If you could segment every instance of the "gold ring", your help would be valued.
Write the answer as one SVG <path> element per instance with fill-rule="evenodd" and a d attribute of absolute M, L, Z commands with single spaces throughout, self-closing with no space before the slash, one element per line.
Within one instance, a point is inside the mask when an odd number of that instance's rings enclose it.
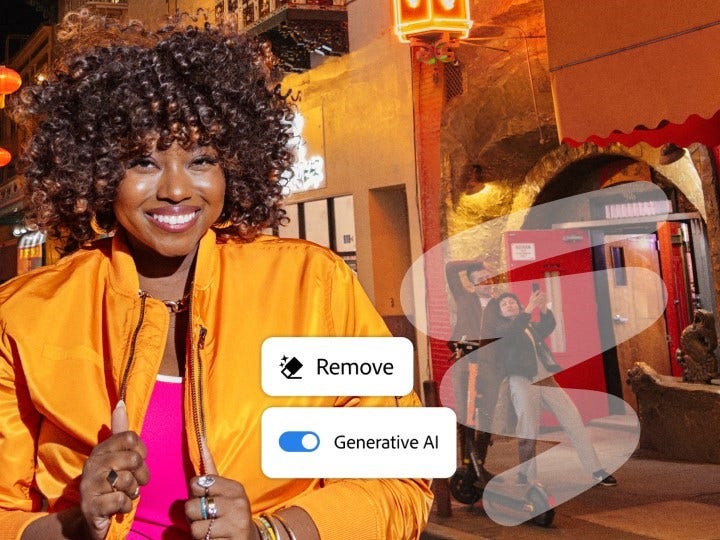
<path fill-rule="evenodd" d="M 106 478 L 111 487 L 113 492 L 116 491 L 116 484 L 118 480 L 119 476 L 117 472 L 113 469 L 110 469 L 109 473 L 108 473 Z"/>
<path fill-rule="evenodd" d="M 211 519 L 213 519 L 217 518 L 217 505 L 215 502 L 213 497 L 208 497 L 207 500 L 207 517 Z"/>

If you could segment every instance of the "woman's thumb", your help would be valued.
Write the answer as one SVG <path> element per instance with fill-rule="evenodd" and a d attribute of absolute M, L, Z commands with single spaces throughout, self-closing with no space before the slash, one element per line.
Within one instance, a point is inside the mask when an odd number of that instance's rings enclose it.
<path fill-rule="evenodd" d="M 113 411 L 111 418 L 111 430 L 113 434 L 121 433 L 129 430 L 129 421 L 126 407 L 124 401 L 120 400 Z"/>
<path fill-rule="evenodd" d="M 209 475 L 219 475 L 215 464 L 207 444 L 207 441 L 205 437 L 202 437 L 200 450 L 202 455 L 202 462 L 204 465 L 204 474 Z"/>

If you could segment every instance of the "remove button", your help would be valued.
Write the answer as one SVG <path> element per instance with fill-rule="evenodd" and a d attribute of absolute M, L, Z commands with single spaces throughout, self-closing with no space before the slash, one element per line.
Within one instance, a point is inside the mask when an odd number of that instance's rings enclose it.
<path fill-rule="evenodd" d="M 287 452 L 314 452 L 319 446 L 320 441 L 319 437 L 316 433 L 309 431 L 286 431 L 280 435 L 279 441 L 279 445 L 281 449 Z"/>

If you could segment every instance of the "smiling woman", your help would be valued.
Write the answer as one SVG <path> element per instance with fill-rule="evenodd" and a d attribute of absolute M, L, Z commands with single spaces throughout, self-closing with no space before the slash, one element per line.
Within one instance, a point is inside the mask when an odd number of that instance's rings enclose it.
<path fill-rule="evenodd" d="M 414 393 L 400 398 L 337 396 L 270 398 L 260 388 L 260 353 L 263 340 L 273 336 L 386 336 L 389 332 L 347 266 L 331 252 L 308 242 L 263 237 L 259 230 L 282 222 L 282 180 L 293 164 L 289 142 L 293 113 L 272 77 L 273 59 L 267 48 L 226 26 L 215 27 L 184 19 L 152 32 L 136 22 L 125 25 L 83 12 L 68 15 L 58 33 L 62 50 L 54 73 L 39 85 L 26 87 L 11 103 L 12 116 L 28 134 L 19 166 L 27 188 L 28 225 L 47 230 L 61 241 L 66 256 L 55 265 L 20 276 L 0 287 L 0 538 L 181 539 L 407 539 L 420 537 L 433 499 L 427 481 L 418 479 L 270 479 L 260 471 L 260 417 L 269 406 L 418 406 Z M 95 241 L 98 228 L 113 233 Z"/>

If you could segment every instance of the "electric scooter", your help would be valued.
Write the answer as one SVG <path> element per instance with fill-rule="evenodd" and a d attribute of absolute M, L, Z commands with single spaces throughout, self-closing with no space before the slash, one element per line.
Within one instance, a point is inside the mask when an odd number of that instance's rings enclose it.
<path fill-rule="evenodd" d="M 492 486 L 488 486 L 492 477 L 484 468 L 484 462 L 473 449 L 467 457 L 466 443 L 463 439 L 461 446 L 462 464 L 449 480 L 449 488 L 452 495 L 460 503 L 472 505 L 481 499 L 488 514 L 502 515 L 510 523 L 520 523 L 527 521 L 545 527 L 550 527 L 555 515 L 553 498 L 540 483 L 535 482 L 529 485 L 505 486 L 496 481 Z M 461 340 L 448 343 L 456 360 L 480 348 L 480 341 Z M 479 420 L 480 412 L 476 407 L 474 418 Z M 470 392 L 472 399 L 475 399 L 474 392 Z M 500 490 L 497 485 L 503 486 Z"/>
<path fill-rule="evenodd" d="M 483 505 L 492 507 L 492 513 L 505 515 L 509 522 L 520 523 L 528 520 L 535 524 L 545 527 L 550 527 L 555 517 L 554 500 L 541 484 L 536 482 L 526 486 L 511 486 L 503 487 L 502 491 L 488 488 L 487 476 L 474 451 L 470 455 L 470 465 L 461 465 L 450 479 L 449 488 L 453 497 L 461 503 L 471 505 L 482 499 Z"/>

